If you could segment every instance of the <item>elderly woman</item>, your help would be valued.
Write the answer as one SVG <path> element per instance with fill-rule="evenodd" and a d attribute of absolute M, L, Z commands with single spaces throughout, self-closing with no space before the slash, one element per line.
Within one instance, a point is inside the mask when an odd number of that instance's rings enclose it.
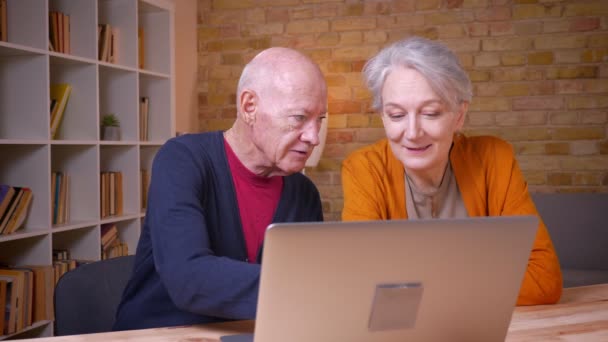
<path fill-rule="evenodd" d="M 374 107 L 381 115 L 387 138 L 354 152 L 343 162 L 342 175 L 344 198 L 343 220 L 381 220 L 402 219 L 457 218 L 479 216 L 538 215 L 511 147 L 508 143 L 495 137 L 483 136 L 467 137 L 460 133 L 472 95 L 470 80 L 453 53 L 442 44 L 418 37 L 413 37 L 396 43 L 382 50 L 366 64 L 363 71 L 367 84 L 373 95 Z M 518 299 L 517 305 L 557 303 L 561 294 L 562 280 L 559 262 L 546 227 L 541 220 Z"/>

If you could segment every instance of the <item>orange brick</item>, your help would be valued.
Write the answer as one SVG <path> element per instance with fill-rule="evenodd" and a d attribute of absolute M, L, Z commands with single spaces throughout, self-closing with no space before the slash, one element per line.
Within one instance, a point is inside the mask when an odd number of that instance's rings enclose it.
<path fill-rule="evenodd" d="M 370 115 L 368 114 L 348 114 L 347 117 L 347 127 L 352 128 L 361 128 L 368 127 L 369 125 L 370 119 Z"/>
<path fill-rule="evenodd" d="M 577 173 L 573 175 L 573 185 L 592 185 L 596 186 L 601 184 L 600 179 L 600 175 L 596 173 Z"/>
<path fill-rule="evenodd" d="M 550 114 L 550 121 L 552 124 L 559 125 L 570 125 L 575 124 L 578 122 L 579 118 L 577 113 L 575 112 L 555 112 Z"/>
<path fill-rule="evenodd" d="M 511 81 L 521 81 L 526 79 L 526 69 L 518 68 L 502 68 L 500 69 L 496 69 L 492 70 L 491 74 L 492 80 L 500 82 Z"/>
<path fill-rule="evenodd" d="M 504 98 L 498 97 L 479 97 L 474 99 L 470 105 L 469 110 L 473 112 L 476 111 L 503 111 L 510 110 L 510 104 L 508 100 Z"/>
<path fill-rule="evenodd" d="M 213 9 L 215 10 L 238 9 L 242 9 L 255 7 L 256 5 L 254 1 L 252 0 L 214 0 L 213 3 Z"/>
<path fill-rule="evenodd" d="M 564 16 L 568 17 L 573 16 L 587 16 L 608 15 L 608 4 L 604 1 L 595 1 L 597 2 L 585 3 L 579 3 L 567 4 L 564 12 Z"/>
<path fill-rule="evenodd" d="M 439 9 L 441 5 L 441 0 L 426 0 L 424 1 L 416 1 L 415 4 L 415 9 L 418 10 L 426 10 Z"/>
<path fill-rule="evenodd" d="M 329 101 L 342 100 L 351 100 L 351 92 L 350 87 L 346 86 L 342 87 L 329 87 L 328 92 L 328 97 Z"/>
<path fill-rule="evenodd" d="M 573 80 L 560 80 L 556 81 L 556 93 L 559 94 L 574 94 L 581 93 L 583 90 L 583 84 L 582 80 L 575 79 Z"/>
<path fill-rule="evenodd" d="M 489 24 L 489 31 L 491 36 L 496 36 L 513 35 L 514 33 L 514 27 L 512 22 L 506 21 L 501 21 L 499 22 L 493 22 Z"/>
<path fill-rule="evenodd" d="M 338 48 L 333 51 L 333 56 L 335 59 L 344 60 L 354 59 L 357 60 L 363 59 L 367 59 L 374 55 L 378 50 L 378 48 L 373 46 L 362 46 L 360 47 L 356 47 Z"/>
<path fill-rule="evenodd" d="M 525 64 L 526 60 L 526 58 L 524 54 L 518 53 L 506 53 L 501 56 L 501 64 L 507 66 L 514 66 L 521 65 Z"/>
<path fill-rule="evenodd" d="M 540 18 L 553 17 L 557 17 L 561 16 L 561 6 L 557 4 L 528 4 L 524 5 L 517 5 L 513 7 L 513 19 L 520 20 L 525 19 Z"/>
<path fill-rule="evenodd" d="M 502 131 L 501 136 L 505 139 L 509 141 L 523 141 L 548 140 L 551 136 L 549 128 L 543 127 L 511 127 L 500 130 Z"/>
<path fill-rule="evenodd" d="M 489 2 L 489 0 L 464 0 L 462 7 L 465 8 L 484 8 L 488 6 Z"/>
<path fill-rule="evenodd" d="M 539 81 L 537 82 L 527 82 L 527 85 L 529 89 L 529 95 L 533 96 L 538 95 L 553 95 L 556 93 L 555 90 L 555 86 L 554 82 L 550 81 Z"/>
<path fill-rule="evenodd" d="M 218 28 L 206 27 L 199 27 L 197 31 L 198 39 L 201 40 L 208 40 L 218 38 L 220 32 Z"/>
<path fill-rule="evenodd" d="M 363 87 L 354 87 L 352 88 L 353 94 L 353 99 L 358 100 L 371 100 L 371 94 L 367 88 Z"/>
<path fill-rule="evenodd" d="M 491 8 L 476 10 L 475 13 L 475 17 L 476 21 L 482 21 L 480 22 L 489 21 L 502 21 L 511 19 L 511 7 L 489 7 Z"/>
<path fill-rule="evenodd" d="M 247 25 L 245 28 L 247 32 L 251 35 L 255 36 L 268 35 L 281 35 L 284 31 L 284 24 L 280 23 L 272 23 L 268 24 L 263 24 Z"/>
<path fill-rule="evenodd" d="M 490 79 L 490 72 L 488 71 L 474 70 L 468 70 L 467 72 L 472 82 L 476 82 L 489 81 Z"/>
<path fill-rule="evenodd" d="M 571 25 L 571 21 L 566 19 L 564 19 L 558 18 L 560 19 L 555 18 L 555 19 L 544 20 L 542 24 L 543 24 L 543 29 L 542 29 L 544 33 L 551 33 L 566 32 L 570 30 Z"/>
<path fill-rule="evenodd" d="M 333 114 L 334 113 L 338 114 L 353 113 L 361 113 L 361 103 L 358 101 L 333 101 L 329 103 L 329 107 L 328 111 Z"/>
<path fill-rule="evenodd" d="M 604 124 L 608 123 L 608 113 L 600 110 L 601 111 L 594 111 L 581 113 L 581 123 L 586 124 Z"/>
<path fill-rule="evenodd" d="M 463 22 L 472 21 L 472 17 L 469 21 L 465 17 L 464 19 L 462 13 L 458 11 L 453 11 L 449 12 L 431 12 L 424 15 L 424 19 L 425 25 L 429 25 L 433 26 L 435 25 L 456 24 L 462 24 Z M 425 0 L 421 2 L 426 2 Z"/>
<path fill-rule="evenodd" d="M 285 8 L 268 8 L 266 11 L 266 19 L 268 23 L 285 23 L 289 22 L 290 18 L 289 17 L 289 11 Z"/>
<path fill-rule="evenodd" d="M 487 23 L 479 22 L 474 22 L 469 24 L 468 25 L 468 32 L 471 37 L 487 36 L 489 33 L 489 27 Z"/>
<path fill-rule="evenodd" d="M 292 8 L 290 11 L 290 19 L 292 20 L 309 19 L 313 18 L 313 9 L 310 7 L 300 7 L 298 8 Z"/>
<path fill-rule="evenodd" d="M 426 38 L 432 40 L 437 40 L 439 37 L 438 29 L 435 27 L 428 27 L 430 28 L 416 29 L 411 33 L 414 35 Z"/>
<path fill-rule="evenodd" d="M 500 65 L 500 56 L 496 53 L 481 53 L 475 56 L 474 57 L 474 65 L 478 67 L 489 67 L 496 66 Z"/>
<path fill-rule="evenodd" d="M 387 38 L 387 33 L 383 31 L 365 31 L 363 34 L 363 41 L 366 43 L 382 43 L 386 42 Z"/>
<path fill-rule="evenodd" d="M 601 171 L 605 172 L 608 168 L 608 159 L 604 156 L 596 155 L 598 156 L 583 156 L 561 157 L 560 160 L 560 169 L 565 170 L 592 170 Z"/>
<path fill-rule="evenodd" d="M 569 155 L 570 153 L 570 144 L 568 143 L 560 142 L 556 142 L 554 143 L 547 143 L 545 146 L 545 150 L 546 154 L 551 155 Z"/>
<path fill-rule="evenodd" d="M 572 174 L 570 173 L 549 173 L 547 176 L 547 184 L 552 185 L 572 185 Z"/>
<path fill-rule="evenodd" d="M 473 100 L 477 97 L 493 97 L 498 96 L 500 91 L 503 84 L 496 82 L 484 82 L 482 83 L 478 83 L 474 84 L 474 95 Z"/>
<path fill-rule="evenodd" d="M 472 38 L 465 38 L 463 39 L 452 39 L 444 41 L 443 42 L 446 46 L 456 53 L 461 52 L 475 52 L 481 50 L 481 40 Z"/>
<path fill-rule="evenodd" d="M 533 41 L 532 38 L 524 37 L 504 37 L 506 38 L 486 39 L 482 39 L 482 50 L 487 51 L 503 51 L 524 50 L 528 50 L 532 48 Z"/>
<path fill-rule="evenodd" d="M 517 158 L 518 161 L 522 170 L 554 170 L 559 169 L 559 159 L 564 158 L 561 156 L 546 156 L 522 155 Z"/>
<path fill-rule="evenodd" d="M 346 115 L 337 115 L 334 113 L 330 111 L 330 115 L 328 115 L 328 129 L 335 129 L 346 128 L 347 126 L 347 119 Z"/>
<path fill-rule="evenodd" d="M 589 36 L 589 41 L 588 46 L 592 48 L 601 48 L 608 47 L 608 34 L 597 34 L 599 35 L 595 35 Z"/>
<path fill-rule="evenodd" d="M 587 50 L 582 53 L 581 58 L 583 62 L 589 63 L 600 62 L 605 61 L 608 57 L 608 49 L 594 49 L 590 50 Z"/>
<path fill-rule="evenodd" d="M 265 23 L 266 18 L 265 14 L 265 10 L 261 8 L 255 8 L 253 9 L 249 9 L 247 10 L 245 15 L 246 21 L 247 23 L 256 24 L 260 24 Z"/>
<path fill-rule="evenodd" d="M 331 72 L 341 73 L 346 72 L 350 72 L 352 71 L 350 62 L 340 61 L 331 61 L 328 66 L 328 71 Z"/>
<path fill-rule="evenodd" d="M 591 141 L 586 140 L 582 141 L 573 141 L 571 144 L 571 155 L 593 155 L 599 153 L 599 145 L 597 141 Z"/>
<path fill-rule="evenodd" d="M 600 152 L 603 156 L 604 155 L 608 154 L 608 141 L 602 141 L 604 142 L 600 142 Z"/>
<path fill-rule="evenodd" d="M 329 87 L 344 86 L 347 84 L 343 75 L 325 75 L 325 79 L 327 84 Z"/>
<path fill-rule="evenodd" d="M 576 50 L 558 50 L 554 52 L 555 59 L 555 63 L 558 64 L 569 64 L 580 63 L 581 61 L 582 55 L 580 50 L 578 49 L 574 49 Z"/>
<path fill-rule="evenodd" d="M 363 15 L 374 15 L 372 16 L 379 15 L 389 15 L 392 13 L 396 13 L 391 11 L 391 4 L 388 2 L 365 2 L 364 6 Z"/>
<path fill-rule="evenodd" d="M 551 68 L 546 71 L 546 79 L 561 79 L 584 78 L 595 78 L 597 74 L 597 67 L 593 66 L 582 66 L 578 67 L 563 67 Z"/>
<path fill-rule="evenodd" d="M 545 153 L 545 144 L 541 142 L 517 142 L 513 144 L 515 151 L 517 155 L 541 155 Z"/>
<path fill-rule="evenodd" d="M 411 12 L 415 10 L 415 4 L 419 1 L 413 0 L 400 0 L 398 1 L 392 1 L 391 7 L 391 11 L 392 13 L 396 13 Z"/>
<path fill-rule="evenodd" d="M 591 126 L 593 127 L 559 127 L 554 129 L 554 138 L 558 140 L 582 140 L 597 139 L 601 139 L 605 137 L 605 131 L 604 127 Z"/>
<path fill-rule="evenodd" d="M 358 3 L 354 4 L 348 4 L 345 9 L 343 15 L 348 16 L 359 16 L 363 15 L 365 9 L 365 5 L 361 3 Z"/>
<path fill-rule="evenodd" d="M 317 186 L 317 187 L 322 198 L 341 198 L 343 194 L 342 188 L 341 186 L 331 185 L 320 185 L 322 186 Z"/>
<path fill-rule="evenodd" d="M 300 0 L 256 0 L 256 4 L 259 6 L 278 6 L 276 7 L 284 6 L 288 6 L 295 5 L 299 4 Z"/>
<path fill-rule="evenodd" d="M 491 126 L 495 125 L 495 115 L 491 113 L 483 112 L 471 112 L 467 114 L 467 125 L 474 126 Z"/>
<path fill-rule="evenodd" d="M 233 119 L 211 119 L 209 120 L 205 120 L 201 123 L 201 127 L 204 127 L 205 132 L 206 131 L 227 130 L 233 125 L 234 121 Z"/>
<path fill-rule="evenodd" d="M 553 52 L 549 51 L 546 51 L 542 52 L 537 52 L 528 54 L 527 59 L 528 57 L 528 64 L 535 65 L 545 65 L 552 64 L 553 62 Z"/>
<path fill-rule="evenodd" d="M 340 44 L 343 45 L 359 45 L 362 43 L 363 37 L 362 33 L 357 31 L 358 32 L 344 32 L 340 33 Z"/>
<path fill-rule="evenodd" d="M 365 60 L 361 60 L 357 61 L 352 61 L 351 63 L 352 71 L 360 73 L 362 70 L 366 62 Z"/>
<path fill-rule="evenodd" d="M 424 16 L 417 14 L 409 14 L 405 15 L 400 15 L 395 17 L 395 21 L 391 24 L 390 20 L 386 22 L 390 27 L 388 28 L 407 28 L 420 27 L 424 25 L 425 21 Z M 385 19 L 378 20 L 378 28 L 385 24 Z"/>
<path fill-rule="evenodd" d="M 528 184 L 533 185 L 542 185 L 546 183 L 546 175 L 544 171 L 534 170 L 526 170 L 522 172 Z"/>
<path fill-rule="evenodd" d="M 608 96 L 602 96 L 598 95 L 596 96 L 585 96 L 571 97 L 567 98 L 567 105 L 569 109 L 586 109 L 603 108 L 608 107 Z"/>
<path fill-rule="evenodd" d="M 533 109 L 531 110 L 546 109 L 559 109 L 564 108 L 564 101 L 562 97 L 552 97 L 548 96 L 542 97 L 537 96 L 535 97 L 525 97 L 517 98 L 513 99 L 513 110 L 526 110 Z"/>
<path fill-rule="evenodd" d="M 600 22 L 599 18 L 575 18 L 570 24 L 569 31 L 573 32 L 592 31 L 598 29 L 600 26 Z"/>
<path fill-rule="evenodd" d="M 538 21 L 523 21 L 519 22 L 513 22 L 513 28 L 515 35 L 525 35 L 538 34 L 542 33 L 543 27 L 542 22 Z"/>
<path fill-rule="evenodd" d="M 315 5 L 313 8 L 314 17 L 318 18 L 323 17 L 330 17 L 332 18 L 337 16 L 338 15 L 338 11 L 339 5 L 335 3 L 320 3 L 322 4 Z"/>
<path fill-rule="evenodd" d="M 372 143 L 380 140 L 386 138 L 386 134 L 384 128 L 360 128 L 355 131 L 355 138 L 356 142 L 363 143 Z"/>
<path fill-rule="evenodd" d="M 469 68 L 473 66 L 473 61 L 474 59 L 473 54 L 460 52 L 461 53 L 457 53 L 457 56 L 462 67 L 465 68 Z"/>
<path fill-rule="evenodd" d="M 343 18 L 332 20 L 332 31 L 343 31 L 366 30 L 370 30 L 376 28 L 376 18 L 374 17 L 369 18 L 365 17 L 358 18 Z"/>
<path fill-rule="evenodd" d="M 370 127 L 373 128 L 382 128 L 384 127 L 383 123 L 382 118 L 379 114 L 375 113 L 374 112 L 370 119 Z"/>
<path fill-rule="evenodd" d="M 547 122 L 547 116 L 545 112 L 531 111 L 525 112 L 516 112 L 496 113 L 496 121 L 499 126 L 522 126 L 545 125 Z"/>
<path fill-rule="evenodd" d="M 539 0 L 515 0 L 514 3 L 517 4 L 534 4 L 539 2 Z"/>
<path fill-rule="evenodd" d="M 328 132 L 327 136 L 326 141 L 327 144 L 334 143 L 342 143 L 353 142 L 354 138 L 354 130 L 333 130 Z"/>
<path fill-rule="evenodd" d="M 329 22 L 326 20 L 300 20 L 298 21 L 290 21 L 287 25 L 286 30 L 288 34 L 307 33 L 314 33 L 329 32 Z"/>
<path fill-rule="evenodd" d="M 570 35 L 566 36 L 554 36 L 549 39 L 545 36 L 534 38 L 534 44 L 535 48 L 541 50 L 559 49 L 578 48 L 585 48 L 587 41 L 587 37 L 580 35 Z"/>
<path fill-rule="evenodd" d="M 325 49 L 315 49 L 317 50 L 308 51 L 309 56 L 315 61 L 318 63 L 321 61 L 329 60 L 331 57 L 331 50 Z"/>
<path fill-rule="evenodd" d="M 467 36 L 465 29 L 462 24 L 451 24 L 447 25 L 443 25 L 438 28 L 437 27 L 437 31 L 439 38 L 443 39 L 448 38 L 459 38 Z"/>

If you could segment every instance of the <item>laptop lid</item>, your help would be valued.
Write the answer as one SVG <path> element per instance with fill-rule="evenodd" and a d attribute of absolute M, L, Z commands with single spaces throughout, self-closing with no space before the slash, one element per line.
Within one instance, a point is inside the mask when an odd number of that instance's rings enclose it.
<path fill-rule="evenodd" d="M 414 340 L 423 341 L 504 341 L 538 227 L 538 219 L 533 216 L 510 216 L 457 219 L 407 220 L 352 222 L 285 223 L 271 225 L 266 233 L 254 341 L 258 342 L 293 341 L 351 341 L 380 342 Z"/>

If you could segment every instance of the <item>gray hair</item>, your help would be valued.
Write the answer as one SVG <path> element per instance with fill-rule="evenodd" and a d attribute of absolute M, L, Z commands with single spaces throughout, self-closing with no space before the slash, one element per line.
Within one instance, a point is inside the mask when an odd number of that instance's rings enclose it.
<path fill-rule="evenodd" d="M 455 111 L 462 102 L 471 102 L 472 88 L 468 75 L 463 69 L 454 53 L 444 45 L 438 42 L 419 37 L 412 37 L 407 39 L 396 42 L 382 50 L 365 64 L 363 71 L 366 84 L 373 96 L 373 108 L 380 112 L 382 108 L 382 88 L 386 78 L 394 67 L 406 67 L 416 70 L 424 76 L 433 90 L 447 106 L 450 110 Z"/>

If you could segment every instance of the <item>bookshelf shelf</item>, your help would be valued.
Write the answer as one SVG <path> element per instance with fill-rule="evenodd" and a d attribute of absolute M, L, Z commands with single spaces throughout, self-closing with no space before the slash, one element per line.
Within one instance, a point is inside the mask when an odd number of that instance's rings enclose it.
<path fill-rule="evenodd" d="M 150 170 L 154 157 L 164 142 L 175 134 L 174 121 L 175 110 L 173 32 L 174 11 L 172 2 L 166 0 L 7 0 L 8 40 L 0 44 L 0 184 L 30 188 L 33 195 L 27 218 L 20 229 L 9 235 L 0 235 L 0 264 L 18 265 L 53 265 L 53 249 L 68 250 L 72 259 L 101 260 L 101 225 L 116 224 L 119 239 L 127 245 L 130 255 L 135 252 L 143 220 L 141 170 Z M 122 180 L 122 214 L 101 217 L 102 172 L 120 172 Z M 63 223 L 53 224 L 53 171 L 68 174 L 69 184 L 65 204 L 70 214 Z M 52 23 L 50 12 L 57 12 L 69 17 L 69 49 L 66 53 L 49 50 L 49 39 Z M 51 85 L 69 84 L 71 89 L 56 136 L 51 137 Z M 109 24 L 115 31 L 115 58 L 112 63 L 99 60 L 98 28 L 99 24 Z M 114 113 L 120 121 L 121 140 L 102 140 L 100 124 L 103 114 Z M 34 337 L 53 336 L 52 321 L 39 321 L 15 334 L 0 336 L 0 340 L 12 337 Z M 147 141 L 142 141 L 140 135 L 140 97 L 149 97 Z M 143 30 L 143 44 L 139 44 L 139 28 Z M 141 53 L 144 65 L 139 65 Z"/>

